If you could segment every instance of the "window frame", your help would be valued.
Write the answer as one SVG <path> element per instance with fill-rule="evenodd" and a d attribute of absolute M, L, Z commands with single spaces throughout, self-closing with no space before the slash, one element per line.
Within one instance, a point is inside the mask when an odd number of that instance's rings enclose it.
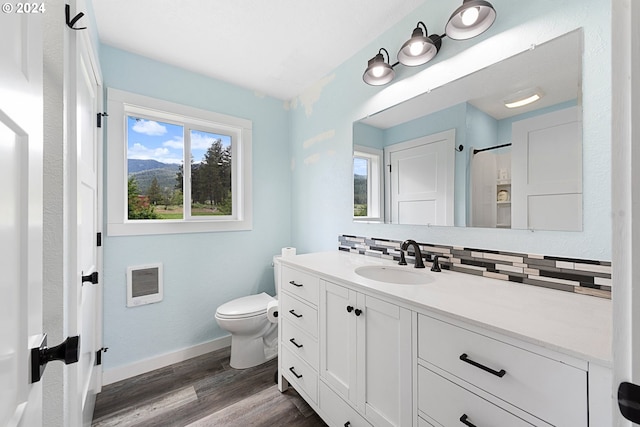
<path fill-rule="evenodd" d="M 367 216 L 353 216 L 354 222 L 383 222 L 383 202 L 384 198 L 383 193 L 382 179 L 383 175 L 383 151 L 378 149 L 358 145 L 354 145 L 353 152 L 353 158 L 363 158 L 368 160 L 367 199 Z M 352 202 L 354 199 L 354 189 L 352 184 Z M 352 178 L 355 174 L 355 170 L 352 169 Z"/>
<path fill-rule="evenodd" d="M 107 235 L 114 236 L 166 234 L 252 230 L 252 221 L 251 161 L 252 157 L 252 121 L 196 108 L 110 88 L 107 91 L 108 102 L 107 167 Z M 186 158 L 191 155 L 190 139 L 192 130 L 230 135 L 232 139 L 232 216 L 190 216 L 190 188 L 190 162 L 185 162 L 183 174 L 185 178 L 184 193 L 189 195 L 189 203 L 184 204 L 183 219 L 129 220 L 127 210 L 127 183 L 128 179 L 127 154 L 127 116 L 131 116 L 177 124 L 184 127 L 185 141 L 183 156 Z"/>

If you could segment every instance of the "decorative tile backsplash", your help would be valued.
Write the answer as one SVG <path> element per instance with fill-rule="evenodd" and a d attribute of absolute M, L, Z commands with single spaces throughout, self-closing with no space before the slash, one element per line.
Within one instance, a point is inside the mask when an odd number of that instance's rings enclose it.
<path fill-rule="evenodd" d="M 611 262 L 531 254 L 517 253 L 473 248 L 428 244 L 418 242 L 425 262 L 430 262 L 433 255 L 440 255 L 440 267 L 455 271 L 503 280 L 611 299 Z M 339 235 L 339 250 L 400 261 L 400 241 L 386 239 L 361 237 L 349 235 Z M 415 255 L 411 246 L 406 257 L 407 263 L 412 263 Z"/>

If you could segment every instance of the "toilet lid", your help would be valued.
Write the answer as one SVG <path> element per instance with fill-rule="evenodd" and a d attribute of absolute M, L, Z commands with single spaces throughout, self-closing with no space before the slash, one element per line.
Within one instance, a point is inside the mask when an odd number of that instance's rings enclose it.
<path fill-rule="evenodd" d="M 274 298 L 263 292 L 264 293 L 238 298 L 221 305 L 217 310 L 216 313 L 219 317 L 232 318 L 250 317 L 266 313 L 267 305 L 270 301 L 274 300 Z"/>

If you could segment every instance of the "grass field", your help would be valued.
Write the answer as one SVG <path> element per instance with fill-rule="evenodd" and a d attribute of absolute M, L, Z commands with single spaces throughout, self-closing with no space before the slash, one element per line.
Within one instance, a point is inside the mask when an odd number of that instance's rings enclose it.
<path fill-rule="evenodd" d="M 175 205 L 168 206 L 160 205 L 155 205 L 155 212 L 159 215 L 160 219 L 183 219 L 184 216 L 183 211 L 183 207 L 180 205 L 173 206 Z M 191 212 L 192 216 L 207 216 L 224 215 L 224 214 L 209 206 L 201 205 L 194 205 Z"/>

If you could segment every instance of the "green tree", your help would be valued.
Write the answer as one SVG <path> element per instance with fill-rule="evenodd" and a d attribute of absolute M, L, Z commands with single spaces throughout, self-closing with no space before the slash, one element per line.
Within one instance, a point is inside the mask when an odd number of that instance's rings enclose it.
<path fill-rule="evenodd" d="M 154 177 L 147 191 L 147 195 L 150 201 L 153 205 L 157 205 L 158 203 L 162 202 L 163 196 L 162 191 L 159 185 L 157 177 Z"/>
<path fill-rule="evenodd" d="M 138 184 L 134 177 L 130 177 L 128 180 L 128 219 L 158 219 L 159 217 L 154 208 L 149 201 L 149 197 L 140 195 Z"/>

